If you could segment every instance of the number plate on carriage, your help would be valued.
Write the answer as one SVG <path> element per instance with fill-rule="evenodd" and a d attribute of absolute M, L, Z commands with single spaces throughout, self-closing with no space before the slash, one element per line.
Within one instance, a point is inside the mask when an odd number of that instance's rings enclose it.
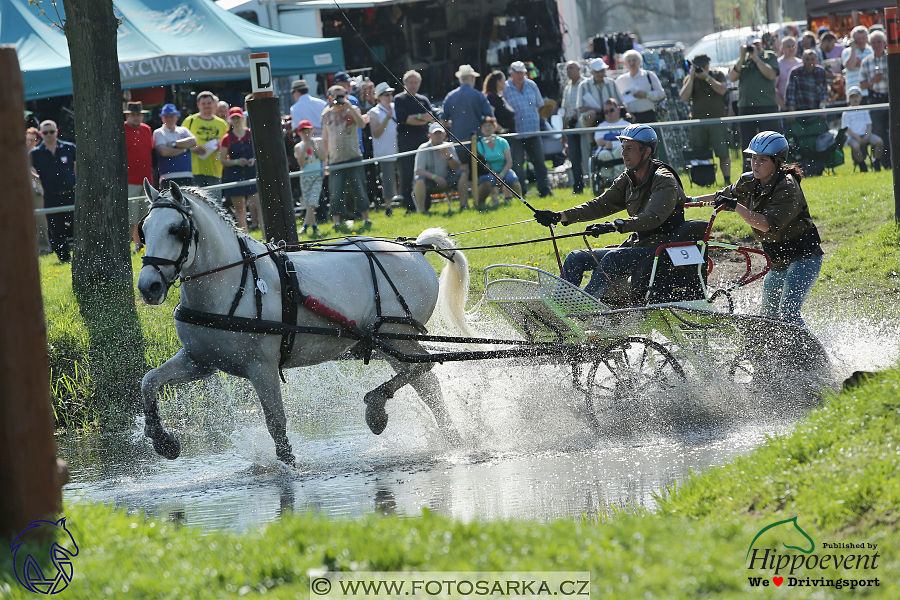
<path fill-rule="evenodd" d="M 690 246 L 667 247 L 666 249 L 672 261 L 673 265 L 678 266 L 697 264 L 703 263 L 704 259 L 700 250 L 695 244 Z"/>

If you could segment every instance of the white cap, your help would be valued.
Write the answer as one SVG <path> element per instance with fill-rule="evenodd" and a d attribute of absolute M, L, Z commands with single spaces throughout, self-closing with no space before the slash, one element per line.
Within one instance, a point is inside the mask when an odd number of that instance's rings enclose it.
<path fill-rule="evenodd" d="M 527 69 L 523 61 L 514 61 L 510 66 L 510 71 L 527 72 Z"/>
<path fill-rule="evenodd" d="M 609 68 L 606 62 L 601 58 L 595 58 L 590 61 L 589 65 L 591 70 L 595 72 L 605 70 Z"/>

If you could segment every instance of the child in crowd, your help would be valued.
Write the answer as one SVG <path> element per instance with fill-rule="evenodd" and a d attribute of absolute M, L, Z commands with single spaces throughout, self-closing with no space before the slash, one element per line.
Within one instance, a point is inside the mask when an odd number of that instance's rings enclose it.
<path fill-rule="evenodd" d="M 300 178 L 302 198 L 302 202 L 305 209 L 305 220 L 300 234 L 306 234 L 311 225 L 313 234 L 318 235 L 318 228 L 315 218 L 315 212 L 319 205 L 319 199 L 322 191 L 324 175 L 321 170 L 326 157 L 321 137 L 313 137 L 313 126 L 309 120 L 301 120 L 296 128 L 301 139 L 294 147 L 294 155 L 302 172 L 315 171 L 308 174 L 304 173 Z"/>

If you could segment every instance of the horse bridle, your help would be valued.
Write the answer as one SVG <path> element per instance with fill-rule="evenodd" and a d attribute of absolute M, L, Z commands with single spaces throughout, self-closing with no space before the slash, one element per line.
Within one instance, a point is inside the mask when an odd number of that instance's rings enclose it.
<path fill-rule="evenodd" d="M 188 258 L 191 242 L 197 243 L 199 239 L 199 233 L 192 220 L 192 211 L 182 203 L 162 200 L 153 203 L 148 212 L 139 222 L 137 228 L 141 245 L 145 244 L 145 238 L 142 225 L 153 209 L 162 208 L 171 208 L 183 214 L 184 218 L 181 223 L 170 227 L 169 234 L 176 236 L 182 244 L 182 251 L 177 259 L 171 259 L 149 256 L 142 256 L 142 264 L 151 266 L 156 269 L 160 276 L 166 283 L 167 289 L 178 280 L 182 267 Z M 161 271 L 160 266 L 175 266 L 174 273 L 171 280 Z"/>

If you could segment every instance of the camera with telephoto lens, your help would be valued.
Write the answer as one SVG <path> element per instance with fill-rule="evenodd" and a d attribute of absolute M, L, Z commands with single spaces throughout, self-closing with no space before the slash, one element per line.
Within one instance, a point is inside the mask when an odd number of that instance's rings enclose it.
<path fill-rule="evenodd" d="M 338 96 L 334 98 L 334 103 L 337 105 L 343 105 L 345 102 L 345 97 L 343 96 Z"/>
<path fill-rule="evenodd" d="M 749 54 L 751 54 L 755 52 L 755 46 L 751 44 L 749 44 L 745 46 L 746 52 Z"/>
<path fill-rule="evenodd" d="M 703 68 L 699 66 L 695 65 L 694 69 L 695 71 L 695 73 L 699 74 L 703 72 Z"/>

